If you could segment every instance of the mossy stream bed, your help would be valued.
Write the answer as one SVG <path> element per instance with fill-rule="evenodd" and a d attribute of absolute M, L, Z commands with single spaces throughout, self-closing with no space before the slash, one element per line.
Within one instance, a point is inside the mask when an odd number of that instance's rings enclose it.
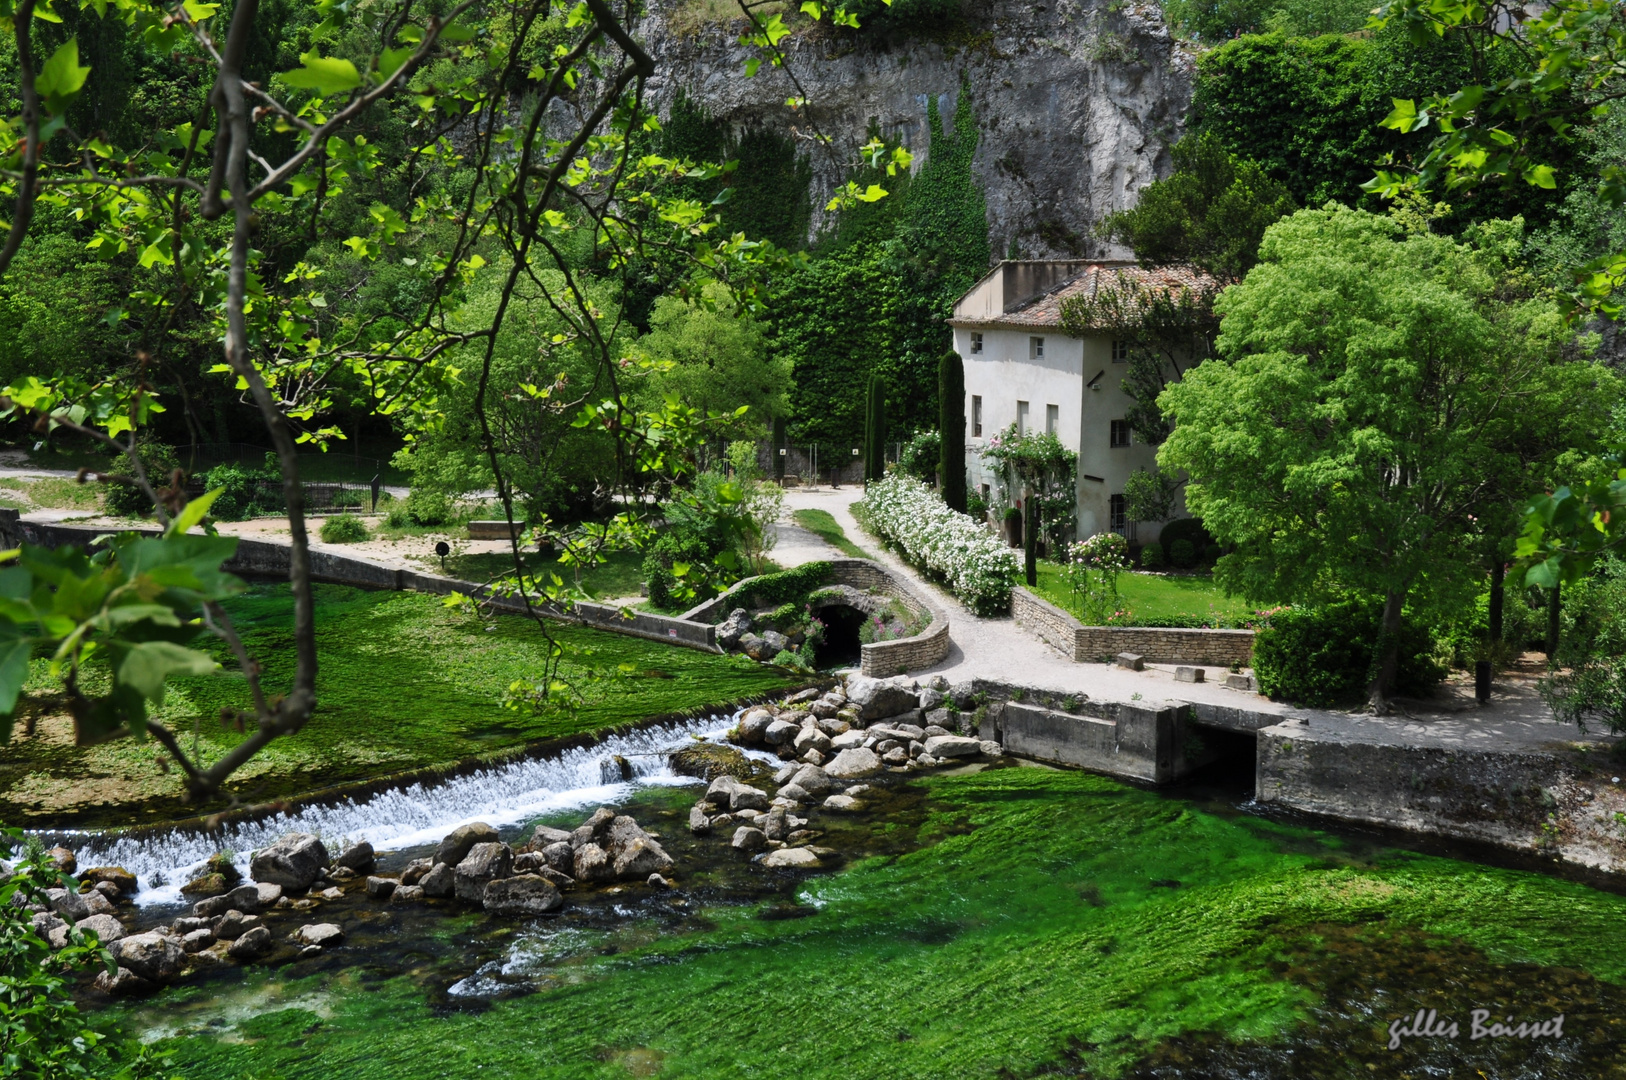
<path fill-rule="evenodd" d="M 146 1000 L 106 1007 L 107 1019 L 174 1052 L 177 1069 L 190 1078 L 691 1077 L 1250 1077 L 1626 1078 L 1626 897 L 1546 873 L 1457 859 L 1252 812 L 1240 790 L 1152 792 L 1090 774 L 1011 766 L 907 778 L 863 816 L 814 819 L 846 859 L 819 874 L 774 873 L 749 864 L 720 838 L 691 838 L 684 825 L 696 788 L 644 788 L 629 811 L 660 833 L 678 861 L 675 890 L 579 894 L 561 916 L 527 923 L 346 900 L 321 914 L 347 925 L 347 944 L 316 959 L 215 972 Z M 1564 1021 L 1561 1038 L 1470 1038 L 1473 1009 L 1491 1021 Z M 1421 1010 L 1459 1024 L 1458 1037 L 1404 1037 L 1390 1050 L 1390 1025 Z"/>

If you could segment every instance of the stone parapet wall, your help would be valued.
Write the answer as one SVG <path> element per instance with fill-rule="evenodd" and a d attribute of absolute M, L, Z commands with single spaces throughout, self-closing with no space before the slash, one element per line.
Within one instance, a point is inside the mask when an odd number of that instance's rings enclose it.
<path fill-rule="evenodd" d="M 1201 664 L 1222 667 L 1251 667 L 1254 631 L 1244 630 L 1085 626 L 1067 612 L 1018 586 L 1012 593 L 1012 617 L 1020 625 L 1077 662 L 1095 661 L 1127 652 L 1137 654 L 1152 662 Z"/>
<path fill-rule="evenodd" d="M 377 589 L 406 590 L 442 595 L 458 592 L 481 599 L 497 609 L 513 613 L 525 613 L 525 602 L 517 597 L 491 597 L 488 586 L 390 566 L 357 556 L 313 549 L 310 553 L 313 580 Z M 601 629 L 718 653 L 713 626 L 662 615 L 581 601 L 565 608 L 549 607 L 543 610 L 548 617 Z M 0 514 L 0 533 L 9 547 L 24 541 L 42 546 L 87 545 L 106 528 L 26 521 L 13 512 Z M 235 556 L 222 567 L 230 572 L 244 575 L 287 578 L 291 548 L 286 544 L 240 538 Z M 139 527 L 132 530 L 148 536 L 159 536 L 159 530 Z"/>
<path fill-rule="evenodd" d="M 946 610 L 932 600 L 912 590 L 883 566 L 871 560 L 848 558 L 828 559 L 831 568 L 821 585 L 844 585 L 867 592 L 874 592 L 897 601 L 915 618 L 930 620 L 924 631 L 912 637 L 861 645 L 861 674 L 873 677 L 887 677 L 932 666 L 946 658 L 949 650 L 949 619 Z M 684 613 L 680 619 L 694 623 L 713 625 L 722 622 L 734 608 L 758 606 L 751 593 L 756 578 L 748 578 L 741 581 L 724 593 Z"/>

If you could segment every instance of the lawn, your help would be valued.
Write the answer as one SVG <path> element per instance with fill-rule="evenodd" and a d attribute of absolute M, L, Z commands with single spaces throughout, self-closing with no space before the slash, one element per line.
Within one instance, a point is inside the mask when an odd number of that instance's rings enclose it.
<path fill-rule="evenodd" d="M 800 509 L 794 511 L 791 516 L 796 524 L 820 537 L 849 557 L 867 559 L 873 559 L 872 555 L 848 539 L 843 528 L 829 512 L 818 509 Z"/>
<path fill-rule="evenodd" d="M 1222 628 L 1238 625 L 1255 614 L 1255 606 L 1240 599 L 1226 596 L 1209 574 L 1164 575 L 1131 571 L 1118 576 L 1119 595 L 1128 614 L 1122 625 L 1204 625 Z M 1065 570 L 1057 564 L 1042 560 L 1038 563 L 1038 584 L 1034 591 L 1046 599 L 1078 616 L 1080 612 Z"/>
<path fill-rule="evenodd" d="M 649 716 L 732 701 L 787 685 L 785 672 L 732 658 L 579 627 L 550 627 L 566 654 L 562 676 L 571 686 L 572 705 L 536 712 L 505 709 L 502 703 L 515 682 L 540 677 L 549 644 L 535 624 L 517 615 L 482 619 L 448 608 L 439 598 L 410 592 L 371 592 L 342 586 L 318 585 L 319 710 L 302 732 L 269 745 L 237 776 L 233 793 L 246 800 L 264 800 L 421 767 L 440 766 L 522 747 L 529 742 L 635 722 Z M 53 701 L 23 707 L 39 719 L 34 736 L 18 734 L 0 750 L 0 822 L 37 826 L 152 821 L 213 809 L 180 804 L 178 779 L 156 766 L 154 745 L 125 739 L 88 747 L 73 746 L 70 722 Z M 231 666 L 223 675 L 173 680 L 159 716 L 212 762 L 243 738 L 220 722 L 222 709 L 248 706 L 247 688 Z M 257 585 L 228 605 L 250 651 L 265 664 L 268 693 L 287 685 L 292 676 L 291 603 L 285 586 Z M 38 660 L 29 690 L 38 693 L 52 686 Z M 107 676 L 91 670 L 86 684 Z"/>

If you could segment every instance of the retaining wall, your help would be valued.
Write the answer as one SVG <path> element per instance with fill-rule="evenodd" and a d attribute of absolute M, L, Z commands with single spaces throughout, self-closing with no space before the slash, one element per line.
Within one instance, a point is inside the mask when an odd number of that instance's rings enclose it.
<path fill-rule="evenodd" d="M 991 707 L 979 731 L 990 723 L 1007 751 L 1025 757 L 1155 783 L 1168 783 L 1211 761 L 1215 755 L 1193 731 L 1191 707 L 1184 702 L 1106 702 L 1087 700 L 1064 709 L 1046 703 L 1010 701 Z"/>
<path fill-rule="evenodd" d="M 1626 839 L 1614 815 L 1626 811 L 1626 792 L 1612 779 L 1621 773 L 1608 760 L 1608 745 L 1594 745 L 1584 753 L 1557 739 L 1549 746 L 1503 750 L 1367 743 L 1318 733 L 1312 725 L 1293 720 L 1257 731 L 1257 800 L 1341 819 L 1458 838 L 1616 871 L 1626 868 Z"/>
<path fill-rule="evenodd" d="M 1246 630 L 1084 626 L 1076 617 L 1019 586 L 1012 593 L 1012 615 L 1017 623 L 1077 662 L 1096 661 L 1125 652 L 1137 654 L 1152 662 L 1201 664 L 1222 667 L 1251 666 L 1254 632 Z"/>

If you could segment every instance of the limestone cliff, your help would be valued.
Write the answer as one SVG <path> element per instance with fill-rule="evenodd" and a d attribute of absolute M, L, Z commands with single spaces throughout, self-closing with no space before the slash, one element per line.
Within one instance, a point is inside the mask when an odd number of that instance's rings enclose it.
<path fill-rule="evenodd" d="M 987 198 L 992 250 L 998 258 L 1014 249 L 1024 258 L 1114 254 L 1090 233 L 1096 220 L 1133 202 L 1133 193 L 1168 170 L 1167 144 L 1177 137 L 1191 93 L 1192 57 L 1170 34 L 1155 3 L 1117 0 L 1066 0 L 1040 5 L 1000 1 L 966 4 L 966 21 L 951 31 L 905 38 L 804 24 L 782 44 L 809 103 L 800 115 L 785 104 L 798 91 L 787 73 L 764 64 L 755 78 L 744 78 L 743 63 L 754 51 L 736 43 L 744 23 L 705 14 L 729 10 L 714 0 L 660 0 L 639 26 L 639 36 L 659 61 L 650 90 L 663 113 L 680 89 L 737 130 L 756 124 L 808 134 L 812 125 L 835 141 L 833 152 L 806 142 L 814 173 L 815 230 L 831 189 L 842 181 L 871 123 L 912 149 L 923 164 L 928 139 L 926 102 L 935 94 L 944 117 L 951 115 L 963 79 L 973 94 L 981 136 L 974 167 Z"/>

